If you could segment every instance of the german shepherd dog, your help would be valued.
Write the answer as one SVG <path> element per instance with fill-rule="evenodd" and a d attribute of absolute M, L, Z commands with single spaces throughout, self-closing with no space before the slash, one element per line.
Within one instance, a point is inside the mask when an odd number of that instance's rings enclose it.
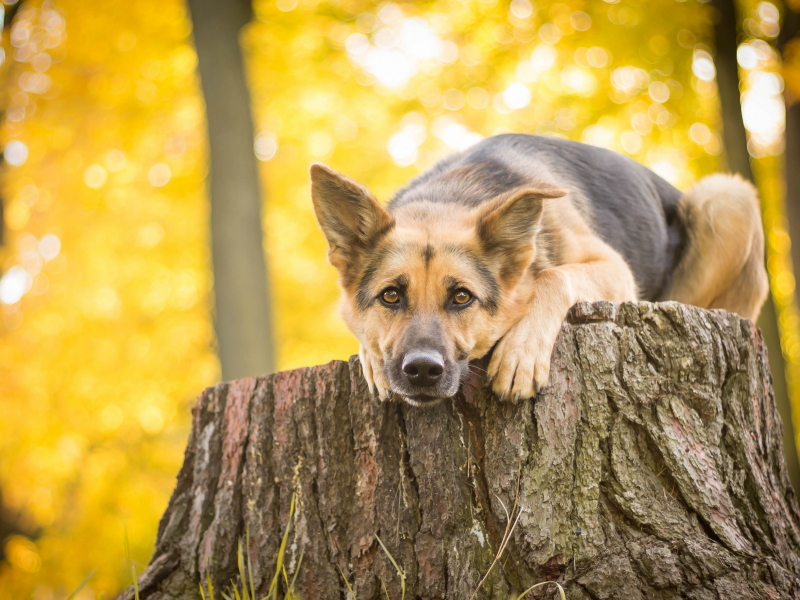
<path fill-rule="evenodd" d="M 511 133 L 486 139 L 466 151 L 445 159 L 400 190 L 385 208 L 361 185 L 318 163 L 311 166 L 312 197 L 317 218 L 329 244 L 329 262 L 339 271 L 342 316 L 360 343 L 359 357 L 370 389 L 383 400 L 396 395 L 417 406 L 454 396 L 468 373 L 469 361 L 492 353 L 487 372 L 496 395 L 515 402 L 535 395 L 548 382 L 552 349 L 569 308 L 579 301 L 675 300 L 705 308 L 722 308 L 755 321 L 768 290 L 759 203 L 755 189 L 739 177 L 719 174 L 706 177 L 684 194 L 648 169 L 619 153 L 566 140 Z"/>

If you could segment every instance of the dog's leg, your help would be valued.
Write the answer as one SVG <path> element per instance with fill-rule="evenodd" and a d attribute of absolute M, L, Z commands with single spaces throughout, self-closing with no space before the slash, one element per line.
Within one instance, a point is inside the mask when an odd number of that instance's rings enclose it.
<path fill-rule="evenodd" d="M 381 400 L 387 400 L 390 396 L 390 386 L 384 372 L 384 364 L 380 356 L 368 351 L 363 346 L 359 346 L 359 359 L 361 364 L 364 377 L 367 383 L 370 394 L 373 398 L 377 397 Z"/>
<path fill-rule="evenodd" d="M 737 176 L 713 175 L 703 179 L 685 194 L 679 205 L 679 216 L 686 230 L 686 244 L 682 258 L 675 270 L 673 282 L 665 298 L 705 308 L 722 308 L 752 320 L 756 319 L 768 292 L 768 280 L 764 264 L 764 238 L 756 189 Z"/>
<path fill-rule="evenodd" d="M 577 302 L 606 300 L 618 302 L 635 300 L 637 295 L 635 280 L 629 268 L 620 255 L 594 236 L 582 236 L 575 244 L 585 253 L 582 262 L 565 264 L 542 271 L 534 279 L 531 298 L 526 313 L 496 345 L 488 370 L 489 377 L 493 378 L 493 390 L 503 398 L 515 401 L 533 396 L 548 383 L 552 350 L 564 319 L 569 309 Z"/>

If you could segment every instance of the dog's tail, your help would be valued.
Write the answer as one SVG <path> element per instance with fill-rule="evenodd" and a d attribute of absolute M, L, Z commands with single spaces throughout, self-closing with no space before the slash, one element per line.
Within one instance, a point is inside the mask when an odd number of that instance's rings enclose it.
<path fill-rule="evenodd" d="M 737 175 L 715 174 L 702 179 L 683 195 L 678 206 L 678 217 L 685 232 L 685 243 L 666 298 L 706 308 L 722 308 L 755 321 L 767 296 L 769 285 L 764 262 L 764 236 L 757 192 L 752 185 Z"/>

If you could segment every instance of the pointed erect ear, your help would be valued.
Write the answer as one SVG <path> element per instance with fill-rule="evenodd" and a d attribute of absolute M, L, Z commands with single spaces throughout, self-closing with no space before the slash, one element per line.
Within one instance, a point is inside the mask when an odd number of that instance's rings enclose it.
<path fill-rule="evenodd" d="M 534 238 L 542 216 L 544 201 L 565 196 L 569 192 L 560 188 L 545 184 L 533 189 L 522 189 L 497 198 L 480 209 L 476 225 L 478 236 L 485 252 L 490 255 L 494 255 L 501 259 L 503 276 L 511 275 L 528 264 L 532 257 Z"/>
<path fill-rule="evenodd" d="M 324 165 L 317 163 L 310 167 L 313 203 L 317 219 L 329 243 L 329 258 L 332 264 L 344 274 L 344 269 L 355 266 L 363 253 L 371 247 L 389 230 L 394 226 L 394 219 L 377 201 L 367 189 L 354 181 L 343 176 Z"/>

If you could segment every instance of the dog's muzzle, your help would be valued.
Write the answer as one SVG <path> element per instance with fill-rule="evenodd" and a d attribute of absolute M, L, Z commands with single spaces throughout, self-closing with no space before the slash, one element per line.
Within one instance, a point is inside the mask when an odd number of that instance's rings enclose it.
<path fill-rule="evenodd" d="M 460 379 L 460 365 L 447 360 L 440 351 L 428 348 L 410 350 L 391 363 L 391 367 L 386 370 L 393 392 L 414 406 L 429 405 L 434 404 L 445 398 L 451 397 L 457 392 Z"/>
<path fill-rule="evenodd" d="M 444 373 L 444 359 L 438 351 L 422 350 L 420 351 L 411 351 L 404 356 L 401 369 L 408 382 L 413 386 L 421 388 L 430 387 L 436 385 Z"/>

